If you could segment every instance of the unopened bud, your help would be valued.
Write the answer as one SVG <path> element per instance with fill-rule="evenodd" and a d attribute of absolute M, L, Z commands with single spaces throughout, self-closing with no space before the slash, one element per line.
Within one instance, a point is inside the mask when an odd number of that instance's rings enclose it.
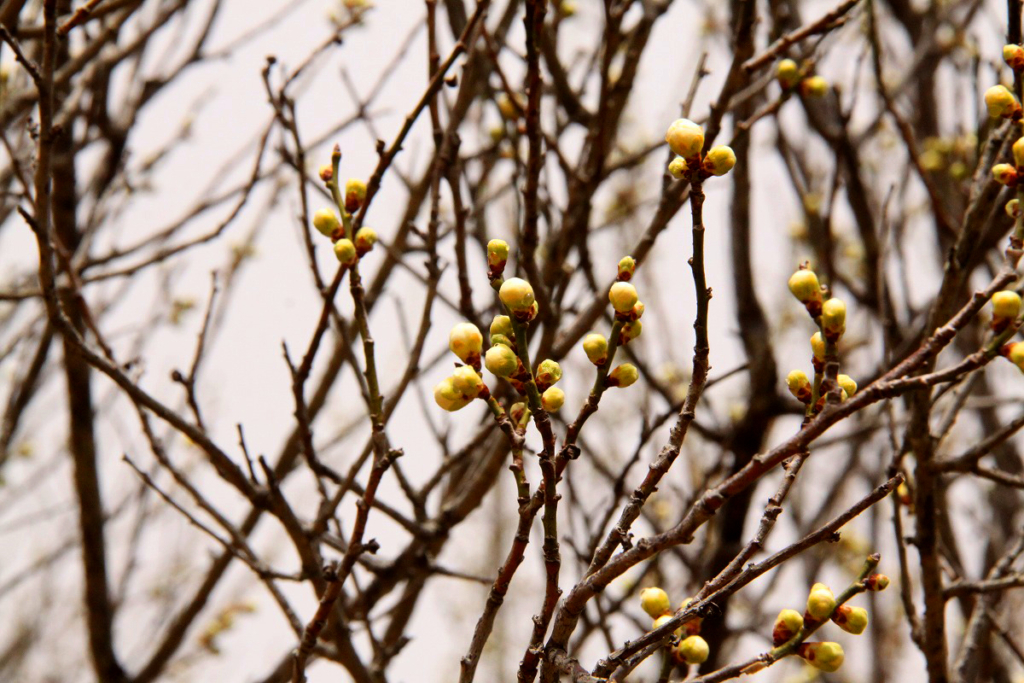
<path fill-rule="evenodd" d="M 487 369 L 498 377 L 509 377 L 517 371 L 518 367 L 518 359 L 515 353 L 507 345 L 497 344 L 487 350 L 484 358 L 484 362 Z"/>
<path fill-rule="evenodd" d="M 317 231 L 330 238 L 334 232 L 340 225 L 340 221 L 335 212 L 330 209 L 322 209 L 314 213 L 313 220 L 313 224 Z"/>
<path fill-rule="evenodd" d="M 562 378 L 562 371 L 559 364 L 555 361 L 550 359 L 546 359 L 537 366 L 535 377 L 536 382 L 542 391 L 547 387 L 555 384 Z"/>
<path fill-rule="evenodd" d="M 868 613 L 866 609 L 859 607 L 853 607 L 845 604 L 838 607 L 832 617 L 832 621 L 846 631 L 854 635 L 859 635 L 863 633 L 868 624 Z"/>
<path fill-rule="evenodd" d="M 356 248 L 353 242 L 345 237 L 335 242 L 333 248 L 335 254 L 338 260 L 342 265 L 351 266 L 357 262 L 358 256 Z"/>
<path fill-rule="evenodd" d="M 326 183 L 331 181 L 333 178 L 333 169 L 331 165 L 326 164 L 320 166 L 318 173 L 321 180 Z"/>
<path fill-rule="evenodd" d="M 810 341 L 812 349 L 813 357 L 821 362 L 825 359 L 826 351 L 826 344 L 820 332 L 815 332 Z"/>
<path fill-rule="evenodd" d="M 509 407 L 509 415 L 514 424 L 520 425 L 525 423 L 529 418 L 531 413 L 525 402 L 518 402 Z"/>
<path fill-rule="evenodd" d="M 361 206 L 366 197 L 367 187 L 365 182 L 358 179 L 350 179 L 346 182 L 345 191 L 345 209 L 350 213 L 356 212 Z"/>
<path fill-rule="evenodd" d="M 820 98 L 826 96 L 829 90 L 829 84 L 827 80 L 820 76 L 816 75 L 804 79 L 800 84 L 801 93 L 804 97 L 813 98 Z"/>
<path fill-rule="evenodd" d="M 452 376 L 453 387 L 467 399 L 474 399 L 479 396 L 484 386 L 483 380 L 475 370 L 467 365 L 456 368 Z"/>
<path fill-rule="evenodd" d="M 803 627 L 804 622 L 803 617 L 798 611 L 790 609 L 784 609 L 779 614 L 775 622 L 773 629 L 773 645 L 777 647 L 794 637 Z"/>
<path fill-rule="evenodd" d="M 846 304 L 840 299 L 833 297 L 824 302 L 821 317 L 824 334 L 827 340 L 834 342 L 845 332 L 846 310 Z"/>
<path fill-rule="evenodd" d="M 489 329 L 489 333 L 492 338 L 492 344 L 495 343 L 493 339 L 494 335 L 504 335 L 510 339 L 514 338 L 514 331 L 510 317 L 505 315 L 496 315 L 492 320 Z"/>
<path fill-rule="evenodd" d="M 844 653 L 842 648 L 838 643 L 830 642 L 822 642 L 818 643 L 803 643 L 797 653 L 810 664 L 820 670 L 829 673 L 837 671 L 841 666 L 844 660 Z"/>
<path fill-rule="evenodd" d="M 1008 66 L 1015 71 L 1020 71 L 1024 70 L 1024 49 L 1020 45 L 1010 44 L 1004 45 L 1002 53 L 1004 61 Z"/>
<path fill-rule="evenodd" d="M 845 392 L 848 397 L 852 397 L 858 391 L 858 384 L 850 376 L 843 374 L 838 374 L 837 381 L 841 389 Z"/>
<path fill-rule="evenodd" d="M 993 166 L 991 170 L 993 177 L 998 184 L 1009 186 L 1014 185 L 1019 175 L 1013 165 L 1006 163 L 1001 163 Z"/>
<path fill-rule="evenodd" d="M 787 376 L 786 380 L 788 389 L 795 398 L 805 404 L 810 403 L 812 396 L 812 386 L 807 374 L 800 370 L 793 370 Z"/>
<path fill-rule="evenodd" d="M 822 295 L 819 281 L 814 271 L 808 268 L 802 268 L 793 273 L 788 282 L 789 289 L 796 299 L 806 305 L 816 303 L 820 304 L 822 299 Z"/>
<path fill-rule="evenodd" d="M 512 340 L 507 336 L 503 334 L 494 334 L 490 336 L 490 342 L 492 346 L 497 345 L 502 345 L 514 350 L 515 346 Z"/>
<path fill-rule="evenodd" d="M 449 348 L 463 363 L 478 364 L 482 350 L 483 340 L 481 332 L 473 323 L 463 322 L 455 325 L 452 329 L 449 336 Z"/>
<path fill-rule="evenodd" d="M 621 281 L 629 281 L 632 277 L 635 271 L 636 263 L 632 256 L 625 256 L 618 262 L 618 268 L 617 279 Z"/>
<path fill-rule="evenodd" d="M 807 600 L 807 611 L 811 616 L 820 621 L 827 620 L 836 606 L 836 601 L 832 592 L 827 586 L 821 583 L 815 583 L 812 587 Z"/>
<path fill-rule="evenodd" d="M 683 629 L 687 635 L 698 635 L 701 629 L 703 618 L 699 617 L 695 617 L 683 624 Z M 684 612 L 693 600 L 693 598 L 686 598 L 681 602 L 679 610 Z"/>
<path fill-rule="evenodd" d="M 638 320 L 623 323 L 620 333 L 620 339 L 619 343 L 622 345 L 628 344 L 632 340 L 640 336 L 642 331 L 642 322 Z"/>
<path fill-rule="evenodd" d="M 512 312 L 528 311 L 533 304 L 535 299 L 534 291 L 530 283 L 520 278 L 511 278 L 503 282 L 499 290 L 499 298 Z"/>
<path fill-rule="evenodd" d="M 641 608 L 652 618 L 657 618 L 669 612 L 671 608 L 671 603 L 669 597 L 665 591 L 659 587 L 652 587 L 641 590 L 640 597 Z"/>
<path fill-rule="evenodd" d="M 619 313 L 629 313 L 638 300 L 638 295 L 635 287 L 629 283 L 620 281 L 613 284 L 609 292 L 609 299 L 614 309 Z"/>
<path fill-rule="evenodd" d="M 447 411 L 452 412 L 459 410 L 467 405 L 472 400 L 463 396 L 455 387 L 452 377 L 448 377 L 434 387 L 434 398 L 438 406 Z"/>
<path fill-rule="evenodd" d="M 787 90 L 792 88 L 797 84 L 799 77 L 799 67 L 795 61 L 787 58 L 780 61 L 777 66 L 776 71 L 776 77 L 781 87 Z"/>
<path fill-rule="evenodd" d="M 883 591 L 889 586 L 890 582 L 889 577 L 883 574 L 873 574 L 864 579 L 864 584 L 867 590 L 876 592 Z"/>
<path fill-rule="evenodd" d="M 702 168 L 708 173 L 715 176 L 721 176 L 727 174 L 736 165 L 736 156 L 731 147 L 724 145 L 712 147 L 706 155 L 702 164 Z"/>
<path fill-rule="evenodd" d="M 994 323 L 997 320 L 1012 320 L 1017 318 L 1021 308 L 1021 297 L 1015 292 L 1006 290 L 995 293 L 992 297 Z"/>
<path fill-rule="evenodd" d="M 507 94 L 503 94 L 498 97 L 497 102 L 498 107 L 501 114 L 506 120 L 513 121 L 519 118 L 521 107 L 516 104 Z"/>
<path fill-rule="evenodd" d="M 625 388 L 635 383 L 639 375 L 636 367 L 629 363 L 625 363 L 614 368 L 609 374 L 606 381 L 609 387 L 616 387 Z"/>
<path fill-rule="evenodd" d="M 509 245 L 504 240 L 496 239 L 491 239 L 487 245 L 487 259 L 491 278 L 500 276 L 504 269 L 509 255 Z"/>
<path fill-rule="evenodd" d="M 583 341 L 583 348 L 589 360 L 594 364 L 598 366 L 604 365 L 607 361 L 608 343 L 606 338 L 602 335 L 595 333 L 591 333 L 586 336 Z"/>
<path fill-rule="evenodd" d="M 564 392 L 559 387 L 548 387 L 543 393 L 541 397 L 542 406 L 546 412 L 552 413 L 558 411 L 563 406 L 565 398 Z"/>
<path fill-rule="evenodd" d="M 673 152 L 684 158 L 693 158 L 698 156 L 703 149 L 704 141 L 704 132 L 699 125 L 688 119 L 678 119 L 671 124 L 666 134 L 666 141 Z"/>
<path fill-rule="evenodd" d="M 700 635 L 692 635 L 682 640 L 676 647 L 676 653 L 678 658 L 687 664 L 694 665 L 703 663 L 707 660 L 710 653 L 710 649 L 706 641 Z"/>
<path fill-rule="evenodd" d="M 1009 200 L 1005 206 L 1005 211 L 1008 216 L 1015 219 L 1020 216 L 1020 201 L 1016 198 L 1012 198 L 1014 199 Z"/>
<path fill-rule="evenodd" d="M 642 302 L 638 301 L 634 306 L 630 314 L 631 320 L 638 321 L 642 317 L 645 310 L 645 306 Z"/>
<path fill-rule="evenodd" d="M 675 180 L 683 179 L 686 175 L 688 168 L 685 158 L 676 156 L 668 165 L 668 172 Z"/>
<path fill-rule="evenodd" d="M 1019 111 L 1020 106 L 1012 92 L 1007 88 L 1001 84 L 990 87 L 985 93 L 984 100 L 991 118 L 1009 118 Z"/>
<path fill-rule="evenodd" d="M 356 232 L 354 241 L 358 253 L 361 256 L 371 251 L 378 238 L 377 233 L 371 227 L 362 227 Z"/>

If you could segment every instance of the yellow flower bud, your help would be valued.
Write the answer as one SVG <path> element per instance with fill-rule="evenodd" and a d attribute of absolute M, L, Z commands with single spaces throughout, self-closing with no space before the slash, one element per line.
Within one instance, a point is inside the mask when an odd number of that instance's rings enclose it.
<path fill-rule="evenodd" d="M 790 278 L 788 282 L 789 289 L 798 301 L 805 304 L 810 301 L 820 301 L 822 296 L 819 281 L 814 271 L 806 268 L 801 268 L 794 273 Z"/>
<path fill-rule="evenodd" d="M 638 378 L 638 372 L 635 366 L 629 363 L 625 363 L 613 369 L 609 374 L 607 378 L 607 386 L 624 388 L 629 386 L 636 382 Z"/>
<path fill-rule="evenodd" d="M 803 627 L 804 622 L 802 614 L 793 609 L 784 609 L 779 614 L 775 622 L 773 629 L 773 645 L 778 646 L 786 642 L 795 636 Z"/>
<path fill-rule="evenodd" d="M 638 300 L 638 295 L 635 287 L 631 283 L 619 281 L 611 286 L 609 293 L 609 299 L 614 309 L 619 313 L 629 313 Z"/>
<path fill-rule="evenodd" d="M 1018 174 L 1015 168 L 1011 164 L 1001 163 L 993 166 L 991 170 L 994 179 L 1001 185 L 1012 185 L 1016 183 Z"/>
<path fill-rule="evenodd" d="M 1019 217 L 1020 213 L 1020 201 L 1016 198 L 1012 198 L 1014 199 L 1009 200 L 1005 206 L 1005 211 L 1008 216 L 1015 219 Z"/>
<path fill-rule="evenodd" d="M 869 623 L 868 614 L 866 609 L 859 607 L 854 607 L 847 605 L 840 605 L 836 610 L 832 617 L 832 621 L 846 631 L 854 635 L 859 635 L 863 633 Z"/>
<path fill-rule="evenodd" d="M 326 165 L 321 165 L 318 171 L 318 174 L 321 180 L 326 183 L 331 181 L 333 178 L 333 169 L 331 165 L 325 164 Z"/>
<path fill-rule="evenodd" d="M 642 317 L 645 310 L 645 305 L 639 301 L 634 305 L 630 315 L 632 319 L 638 321 Z"/>
<path fill-rule="evenodd" d="M 838 374 L 837 381 L 842 390 L 846 392 L 847 396 L 854 396 L 858 389 L 858 385 L 850 376 L 843 374 Z"/>
<path fill-rule="evenodd" d="M 598 366 L 604 365 L 607 360 L 608 343 L 606 338 L 602 335 L 595 333 L 590 333 L 583 339 L 583 347 L 586 354 L 591 362 Z"/>
<path fill-rule="evenodd" d="M 340 225 L 340 220 L 334 211 L 330 209 L 322 209 L 314 213 L 313 220 L 313 224 L 317 231 L 330 238 L 334 232 Z"/>
<path fill-rule="evenodd" d="M 632 277 L 635 271 L 636 263 L 633 257 L 626 255 L 618 262 L 618 272 L 617 279 L 623 281 L 629 281 Z"/>
<path fill-rule="evenodd" d="M 676 156 L 668 165 L 668 173 L 674 178 L 678 180 L 684 178 L 688 170 L 687 164 L 684 158 Z"/>
<path fill-rule="evenodd" d="M 822 325 L 826 338 L 834 341 L 845 332 L 846 308 L 845 303 L 840 299 L 834 297 L 824 302 L 821 315 Z"/>
<path fill-rule="evenodd" d="M 1016 319 L 1021 309 L 1021 297 L 1015 292 L 1006 290 L 995 293 L 992 297 L 993 312 L 993 316 L 998 319 Z"/>
<path fill-rule="evenodd" d="M 776 77 L 781 87 L 788 90 L 797 84 L 799 77 L 799 67 L 795 61 L 787 58 L 780 61 L 777 66 L 776 71 Z"/>
<path fill-rule="evenodd" d="M 371 227 L 361 227 L 356 233 L 354 241 L 357 251 L 361 255 L 371 251 L 378 238 L 377 233 Z"/>
<path fill-rule="evenodd" d="M 818 643 L 805 643 L 800 646 L 799 655 L 815 668 L 828 673 L 837 671 L 841 666 L 844 660 L 844 653 L 840 644 L 832 642 L 822 642 Z"/>
<path fill-rule="evenodd" d="M 461 360 L 465 363 L 471 363 L 473 358 L 478 359 L 482 351 L 483 339 L 481 332 L 474 324 L 467 322 L 455 324 L 449 335 L 449 349 Z"/>
<path fill-rule="evenodd" d="M 800 84 L 801 92 L 804 97 L 813 98 L 820 98 L 826 96 L 829 90 L 829 84 L 827 80 L 820 76 L 816 75 L 805 79 Z"/>
<path fill-rule="evenodd" d="M 722 176 L 729 172 L 736 165 L 736 157 L 734 152 L 731 147 L 724 145 L 712 147 L 705 157 L 702 166 L 705 171 L 715 176 Z"/>
<path fill-rule="evenodd" d="M 666 141 L 673 152 L 681 157 L 688 158 L 697 157 L 703 149 L 704 141 L 704 132 L 699 125 L 687 119 L 678 119 L 671 124 L 666 134 Z"/>
<path fill-rule="evenodd" d="M 557 412 L 563 406 L 565 398 L 564 392 L 560 388 L 552 386 L 545 390 L 541 397 L 542 406 L 546 412 Z"/>
<path fill-rule="evenodd" d="M 1012 362 L 1024 373 L 1024 343 L 1019 342 L 1015 342 L 1006 345 L 1003 349 L 1007 352 L 1004 355 Z"/>
<path fill-rule="evenodd" d="M 511 278 L 503 282 L 499 290 L 499 298 L 512 312 L 528 311 L 534 303 L 535 299 L 534 291 L 530 283 L 520 278 Z"/>
<path fill-rule="evenodd" d="M 346 182 L 345 191 L 345 208 L 349 213 L 353 213 L 359 209 L 365 199 L 367 191 L 367 187 L 365 182 L 358 179 L 350 179 Z"/>
<path fill-rule="evenodd" d="M 515 353 L 506 345 L 498 344 L 489 349 L 485 354 L 484 361 L 486 368 L 495 375 L 501 377 L 509 377 L 515 373 L 518 368 L 518 359 Z"/>
<path fill-rule="evenodd" d="M 505 315 L 496 315 L 492 320 L 489 329 L 489 333 L 492 337 L 495 335 L 504 335 L 510 339 L 514 338 L 514 332 L 510 317 Z"/>
<path fill-rule="evenodd" d="M 826 348 L 826 344 L 820 332 L 815 332 L 810 341 L 814 358 L 821 361 L 825 360 Z"/>
<path fill-rule="evenodd" d="M 455 387 L 452 378 L 448 377 L 434 387 L 434 398 L 438 406 L 447 411 L 452 412 L 459 410 L 467 405 L 471 400 L 464 397 Z"/>
<path fill-rule="evenodd" d="M 822 621 L 829 618 L 836 606 L 836 602 L 832 592 L 826 585 L 819 583 L 815 583 L 812 587 L 807 602 L 807 612 L 817 620 Z"/>
<path fill-rule="evenodd" d="M 807 374 L 800 370 L 793 370 L 787 376 L 786 380 L 788 389 L 795 398 L 803 403 L 807 403 L 811 400 L 812 394 L 812 386 Z"/>
<path fill-rule="evenodd" d="M 676 653 L 679 659 L 688 664 L 702 664 L 707 660 L 710 653 L 709 647 L 706 641 L 699 635 L 692 635 L 682 640 L 676 647 Z"/>
<path fill-rule="evenodd" d="M 669 612 L 671 608 L 671 602 L 666 592 L 659 587 L 652 587 L 641 590 L 640 599 L 642 609 L 652 618 L 657 618 Z"/>
<path fill-rule="evenodd" d="M 346 238 L 343 238 L 335 242 L 333 249 L 338 261 L 345 266 L 350 266 L 356 263 L 358 256 L 356 248 L 352 241 Z"/>
<path fill-rule="evenodd" d="M 497 270 L 499 274 L 503 269 L 507 261 L 509 254 L 509 245 L 504 240 L 496 239 L 491 239 L 487 245 L 487 261 L 492 270 Z"/>
<path fill-rule="evenodd" d="M 1016 98 L 1010 90 L 1001 84 L 990 87 L 985 93 L 984 100 L 991 118 L 1010 117 L 1020 108 Z"/>
<path fill-rule="evenodd" d="M 1024 137 L 1017 140 L 1013 145 L 1012 150 L 1015 166 L 1019 168 L 1024 167 Z"/>
<path fill-rule="evenodd" d="M 1003 47 L 1002 54 L 1005 63 L 1015 71 L 1019 71 L 1024 70 L 1024 49 L 1020 45 L 1008 44 Z"/>
<path fill-rule="evenodd" d="M 562 378 L 562 371 L 559 364 L 555 361 L 550 359 L 546 359 L 539 364 L 536 371 L 535 376 L 536 381 L 539 385 L 548 386 L 555 384 Z"/>
<path fill-rule="evenodd" d="M 876 592 L 885 590 L 890 585 L 890 579 L 886 575 L 880 574 L 873 574 L 864 579 L 864 584 L 867 590 Z"/>
<path fill-rule="evenodd" d="M 467 399 L 475 399 L 481 392 L 484 386 L 483 380 L 475 370 L 469 366 L 461 366 L 456 369 L 452 376 L 452 382 L 455 389 Z"/>

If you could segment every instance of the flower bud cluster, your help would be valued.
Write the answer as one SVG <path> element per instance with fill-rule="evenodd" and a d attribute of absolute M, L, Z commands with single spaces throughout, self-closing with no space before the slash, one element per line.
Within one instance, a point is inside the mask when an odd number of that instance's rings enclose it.
<path fill-rule="evenodd" d="M 723 145 L 713 147 L 703 154 L 705 140 L 704 131 L 699 125 L 688 119 L 679 119 L 670 124 L 665 139 L 673 153 L 677 155 L 668 165 L 668 172 L 676 179 L 689 179 L 695 172 L 700 179 L 714 176 L 726 175 L 736 165 L 736 155 L 729 146 Z"/>
<path fill-rule="evenodd" d="M 318 232 L 331 240 L 336 258 L 344 267 L 351 267 L 357 264 L 359 258 L 371 251 L 378 239 L 377 233 L 370 227 L 361 227 L 354 235 L 346 234 L 346 225 L 350 224 L 352 215 L 361 208 L 366 199 L 367 187 L 364 181 L 350 178 L 345 185 L 343 213 L 344 223 L 334 209 L 322 209 L 315 212 L 312 219 L 313 226 Z M 340 157 L 340 151 L 336 147 L 334 164 L 321 166 L 318 172 L 320 178 L 333 193 L 337 191 L 334 166 Z"/>
<path fill-rule="evenodd" d="M 672 634 L 677 640 L 671 649 L 676 662 L 683 665 L 702 664 L 708 659 L 710 652 L 708 643 L 699 635 L 703 618 L 697 617 L 685 623 Z M 665 591 L 658 587 L 644 588 L 640 593 L 641 607 L 653 620 L 652 629 L 657 629 L 674 617 L 669 597 Z M 679 611 L 685 611 L 692 599 L 687 597 L 680 605 Z"/>

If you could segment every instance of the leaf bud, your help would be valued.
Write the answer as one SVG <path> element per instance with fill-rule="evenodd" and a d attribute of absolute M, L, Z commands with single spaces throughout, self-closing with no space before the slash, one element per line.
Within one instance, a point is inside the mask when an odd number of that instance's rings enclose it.
<path fill-rule="evenodd" d="M 453 412 L 459 410 L 467 405 L 471 400 L 464 397 L 455 387 L 452 377 L 447 377 L 434 387 L 434 395 L 435 401 L 439 407 L 449 412 Z"/>
<path fill-rule="evenodd" d="M 651 617 L 655 619 L 669 612 L 671 608 L 671 603 L 669 597 L 665 591 L 659 587 L 649 587 L 641 590 L 640 595 L 640 601 L 642 609 Z"/>
<path fill-rule="evenodd" d="M 629 281 L 632 277 L 635 271 L 636 263 L 632 256 L 626 255 L 618 262 L 618 268 L 617 279 L 621 281 Z"/>
<path fill-rule="evenodd" d="M 688 119 L 678 119 L 669 126 L 665 139 L 672 151 L 685 159 L 699 156 L 704 144 L 704 132 L 699 125 Z"/>
<path fill-rule="evenodd" d="M 583 339 L 583 348 L 589 360 L 594 364 L 598 366 L 604 365 L 607 361 L 608 344 L 607 340 L 603 335 L 596 333 L 590 333 Z"/>
<path fill-rule="evenodd" d="M 700 635 L 692 635 L 682 640 L 676 647 L 676 652 L 678 659 L 688 664 L 702 664 L 707 660 L 710 653 L 710 649 L 706 641 Z"/>
<path fill-rule="evenodd" d="M 457 367 L 452 376 L 453 387 L 467 399 L 474 399 L 479 396 L 484 387 L 483 380 L 473 368 L 467 365 Z"/>
<path fill-rule="evenodd" d="M 334 243 L 333 250 L 338 260 L 342 265 L 351 266 L 357 262 L 358 256 L 356 248 L 352 241 L 346 238 L 342 238 Z"/>
<path fill-rule="evenodd" d="M 378 238 L 377 233 L 371 227 L 362 227 L 356 232 L 354 241 L 357 253 L 361 256 L 371 251 Z"/>
<path fill-rule="evenodd" d="M 638 378 L 638 372 L 635 366 L 629 363 L 625 363 L 614 368 L 609 374 L 606 381 L 607 386 L 625 388 L 635 383 Z"/>
<path fill-rule="evenodd" d="M 984 100 L 990 117 L 995 118 L 1010 118 L 1020 111 L 1020 106 L 1012 92 L 1002 84 L 991 86 L 984 94 Z"/>
<path fill-rule="evenodd" d="M 537 367 L 535 375 L 536 382 L 541 391 L 548 387 L 557 383 L 562 378 L 562 371 L 559 364 L 555 361 L 550 359 L 546 359 L 540 363 Z"/>
<path fill-rule="evenodd" d="M 499 290 L 499 297 L 503 304 L 509 308 L 512 312 L 528 311 L 534 302 L 535 298 L 534 291 L 530 283 L 520 278 L 511 278 L 504 281 Z"/>
<path fill-rule="evenodd" d="M 314 213 L 313 220 L 313 225 L 317 231 L 330 238 L 333 233 L 340 225 L 340 221 L 335 212 L 330 209 L 322 209 Z"/>
<path fill-rule="evenodd" d="M 890 585 L 890 580 L 888 576 L 876 573 L 869 576 L 864 580 L 864 584 L 867 590 L 875 592 L 883 591 Z"/>
<path fill-rule="evenodd" d="M 859 635 L 863 633 L 869 622 L 867 610 L 861 607 L 853 607 L 845 604 L 838 607 L 832 617 L 832 621 L 845 631 L 854 635 Z"/>
<path fill-rule="evenodd" d="M 849 376 L 844 374 L 838 374 L 837 381 L 841 389 L 845 392 L 848 397 L 852 397 L 857 392 L 858 388 L 857 382 Z"/>
<path fill-rule="evenodd" d="M 668 172 L 674 179 L 678 180 L 683 179 L 686 175 L 688 170 L 688 166 L 685 159 L 682 157 L 677 156 L 668 164 Z"/>
<path fill-rule="evenodd" d="M 552 413 L 560 410 L 564 403 L 565 397 L 564 392 L 560 388 L 552 386 L 546 389 L 541 396 L 541 400 L 542 406 L 546 412 Z"/>
<path fill-rule="evenodd" d="M 497 376 L 506 378 L 512 376 L 517 370 L 519 365 L 517 356 L 507 345 L 499 344 L 495 344 L 485 354 L 484 361 L 486 368 L 491 372 Z"/>
<path fill-rule="evenodd" d="M 807 613 L 819 621 L 823 621 L 829 618 L 836 605 L 836 601 L 832 592 L 827 586 L 821 583 L 815 583 L 812 587 L 807 600 Z"/>
<path fill-rule="evenodd" d="M 489 329 L 489 333 L 492 337 L 495 335 L 503 335 L 509 338 L 514 338 L 514 331 L 510 317 L 506 315 L 496 315 L 492 320 Z"/>
<path fill-rule="evenodd" d="M 833 642 L 802 643 L 797 653 L 810 664 L 819 670 L 829 673 L 837 671 L 842 665 L 844 658 L 844 653 L 840 644 Z"/>
<path fill-rule="evenodd" d="M 609 299 L 613 307 L 617 313 L 629 313 L 638 300 L 638 295 L 635 287 L 629 283 L 620 281 L 613 284 L 609 292 Z"/>
<path fill-rule="evenodd" d="M 788 389 L 794 397 L 801 402 L 806 404 L 810 402 L 812 397 L 812 386 L 807 374 L 800 370 L 793 370 L 787 376 L 786 380 Z"/>
<path fill-rule="evenodd" d="M 455 325 L 451 330 L 449 337 L 449 349 L 464 363 L 474 364 L 473 359 L 478 363 L 482 351 L 483 339 L 481 332 L 473 323 L 463 322 Z"/>
<path fill-rule="evenodd" d="M 714 176 L 723 176 L 733 169 L 736 163 L 736 157 L 734 152 L 731 147 L 724 145 L 712 147 L 706 155 L 702 164 L 702 168 L 708 173 Z"/>
<path fill-rule="evenodd" d="M 356 212 L 361 206 L 366 197 L 367 187 L 364 181 L 357 179 L 350 179 L 346 182 L 345 191 L 345 209 L 350 213 Z"/>
<path fill-rule="evenodd" d="M 829 90 L 829 85 L 828 81 L 819 75 L 815 75 L 804 79 L 800 84 L 801 93 L 804 97 L 813 98 L 820 98 L 826 96 Z"/>
<path fill-rule="evenodd" d="M 804 622 L 803 617 L 798 611 L 790 609 L 783 609 L 779 614 L 775 622 L 772 633 L 773 641 L 773 645 L 777 647 L 788 641 L 800 632 L 803 627 Z"/>
<path fill-rule="evenodd" d="M 799 67 L 795 61 L 787 58 L 780 61 L 777 66 L 776 71 L 776 78 L 782 88 L 788 90 L 792 88 L 797 84 L 799 77 Z"/>
<path fill-rule="evenodd" d="M 1006 163 L 1001 163 L 993 166 L 991 170 L 993 177 L 998 184 L 1009 186 L 1015 185 L 1019 175 L 1013 165 Z"/>

